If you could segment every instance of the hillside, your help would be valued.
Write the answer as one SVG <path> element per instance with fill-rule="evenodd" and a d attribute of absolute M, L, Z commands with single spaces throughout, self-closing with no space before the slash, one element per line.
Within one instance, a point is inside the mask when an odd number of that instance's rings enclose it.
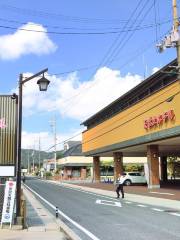
<path fill-rule="evenodd" d="M 39 152 L 38 150 L 28 149 L 22 149 L 22 154 L 21 152 L 22 156 L 21 155 L 22 163 L 22 168 L 27 168 L 28 164 L 28 153 L 29 155 L 29 160 L 31 166 L 33 162 L 33 158 L 34 159 L 34 163 L 37 165 L 39 165 Z M 50 159 L 54 157 L 54 152 L 50 152 L 40 151 L 40 161 L 42 165 L 44 159 Z M 57 158 L 60 158 L 61 154 L 62 156 L 62 151 L 57 151 Z"/>

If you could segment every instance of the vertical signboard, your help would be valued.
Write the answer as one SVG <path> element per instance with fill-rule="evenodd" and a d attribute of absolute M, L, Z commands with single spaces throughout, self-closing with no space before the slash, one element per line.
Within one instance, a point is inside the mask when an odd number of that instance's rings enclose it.
<path fill-rule="evenodd" d="M 0 95 L 0 177 L 6 177 L 15 176 L 16 157 L 17 153 L 17 98 L 13 95 Z"/>
<path fill-rule="evenodd" d="M 16 184 L 16 182 L 14 181 L 6 181 L 5 192 L 3 207 L 1 222 L 1 228 L 3 223 L 9 223 L 11 227 L 13 216 L 14 206 L 15 200 Z"/>

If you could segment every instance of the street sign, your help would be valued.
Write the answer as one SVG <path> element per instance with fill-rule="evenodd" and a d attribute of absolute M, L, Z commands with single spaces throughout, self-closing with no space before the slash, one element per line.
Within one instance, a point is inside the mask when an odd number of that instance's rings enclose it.
<path fill-rule="evenodd" d="M 11 228 L 13 214 L 15 198 L 16 186 L 16 182 L 14 181 L 6 181 L 5 191 L 3 207 L 1 222 L 1 228 L 4 222 L 5 223 L 9 223 Z"/>

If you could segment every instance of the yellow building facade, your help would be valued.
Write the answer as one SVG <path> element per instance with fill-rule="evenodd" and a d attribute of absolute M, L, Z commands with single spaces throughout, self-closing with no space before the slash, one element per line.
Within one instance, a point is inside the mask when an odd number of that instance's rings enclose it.
<path fill-rule="evenodd" d="M 175 60 L 170 63 L 118 99 L 84 122 L 83 123 L 87 128 L 87 130 L 83 132 L 82 150 L 85 155 L 94 157 L 94 166 L 99 166 L 98 162 L 100 156 L 114 156 L 115 166 L 115 178 L 117 174 L 122 171 L 122 166 L 123 156 L 128 156 L 135 157 L 146 156 L 147 158 L 149 170 L 149 187 L 152 188 L 159 187 L 159 157 L 161 157 L 162 170 L 163 172 L 163 165 L 167 166 L 166 156 L 176 155 L 180 153 L 180 109 L 179 105 L 180 101 L 180 82 L 177 77 L 177 74 L 168 74 L 172 71 L 171 67 L 177 65 Z M 160 174 L 166 178 L 167 178 L 166 173 Z M 97 178 L 99 178 L 97 169 Z"/>

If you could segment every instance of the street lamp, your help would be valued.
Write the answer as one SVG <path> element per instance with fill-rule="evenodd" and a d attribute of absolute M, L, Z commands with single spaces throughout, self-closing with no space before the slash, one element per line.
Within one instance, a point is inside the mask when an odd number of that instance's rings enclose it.
<path fill-rule="evenodd" d="M 17 194 L 16 209 L 16 213 L 17 217 L 20 217 L 20 207 L 21 201 L 20 203 L 21 193 L 21 146 L 22 128 L 22 94 L 23 84 L 43 74 L 43 75 L 37 82 L 37 83 L 39 86 L 39 90 L 42 91 L 46 91 L 50 81 L 44 77 L 44 73 L 48 71 L 48 68 L 45 69 L 23 80 L 23 74 L 20 74 L 19 79 L 19 96 L 18 121 L 18 147 L 17 166 Z"/>

